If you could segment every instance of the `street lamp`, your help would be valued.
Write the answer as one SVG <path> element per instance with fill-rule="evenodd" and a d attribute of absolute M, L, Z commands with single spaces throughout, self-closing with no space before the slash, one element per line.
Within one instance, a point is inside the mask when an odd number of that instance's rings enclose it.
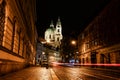
<path fill-rule="evenodd" d="M 76 41 L 74 40 L 72 40 L 71 43 L 72 45 L 76 45 Z"/>
<path fill-rule="evenodd" d="M 75 56 L 74 54 L 75 62 L 76 62 L 77 55 L 76 52 L 77 45 L 76 40 L 72 40 L 71 42 L 72 46 L 73 44 L 75 48 L 74 52 Z"/>

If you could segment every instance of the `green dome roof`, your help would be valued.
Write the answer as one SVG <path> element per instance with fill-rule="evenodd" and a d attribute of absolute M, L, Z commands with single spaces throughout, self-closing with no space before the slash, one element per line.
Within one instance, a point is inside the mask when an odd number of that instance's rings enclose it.
<path fill-rule="evenodd" d="M 46 29 L 45 33 L 48 34 L 53 34 L 55 30 L 56 29 L 52 27 L 48 27 L 50 28 Z"/>
<path fill-rule="evenodd" d="M 49 27 L 46 31 L 52 32 L 50 31 L 54 32 L 55 29 L 53 27 Z"/>

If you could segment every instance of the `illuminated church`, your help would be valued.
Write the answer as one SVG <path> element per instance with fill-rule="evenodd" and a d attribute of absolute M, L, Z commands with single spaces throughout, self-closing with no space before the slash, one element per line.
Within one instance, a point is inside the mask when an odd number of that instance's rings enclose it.
<path fill-rule="evenodd" d="M 56 25 L 54 25 L 53 21 L 51 21 L 50 26 L 47 30 L 46 28 L 44 39 L 45 37 L 45 40 L 53 46 L 56 47 L 60 47 L 61 41 L 63 37 L 62 34 L 62 27 L 61 22 L 59 17 L 56 23 Z"/>

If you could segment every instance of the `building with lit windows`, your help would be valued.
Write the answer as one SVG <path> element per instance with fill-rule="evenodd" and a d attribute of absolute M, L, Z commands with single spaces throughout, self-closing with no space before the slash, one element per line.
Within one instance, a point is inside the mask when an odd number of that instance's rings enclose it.
<path fill-rule="evenodd" d="M 37 36 L 35 23 L 36 21 L 36 4 L 35 0 L 0 0 L 0 75 L 6 74 L 6 73 L 18 70 L 23 68 L 29 65 L 33 65 L 35 61 L 36 49 Z"/>
<path fill-rule="evenodd" d="M 120 0 L 111 0 L 99 15 L 84 29 L 85 30 L 81 32 L 78 38 L 78 49 L 80 53 L 80 56 L 79 56 L 81 64 L 88 64 L 86 63 L 97 64 L 95 63 L 100 64 L 98 63 L 105 64 L 114 64 L 119 63 L 120 65 L 120 36 L 119 38 L 120 32 L 120 23 L 119 21 L 120 17 L 119 13 L 120 15 L 119 7 L 120 9 Z"/>

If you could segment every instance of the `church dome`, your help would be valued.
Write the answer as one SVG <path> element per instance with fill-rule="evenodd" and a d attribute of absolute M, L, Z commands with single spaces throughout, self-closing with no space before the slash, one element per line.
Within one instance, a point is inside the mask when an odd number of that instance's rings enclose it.
<path fill-rule="evenodd" d="M 55 28 L 52 20 L 51 23 L 49 27 L 49 29 L 48 27 L 45 31 L 45 36 L 44 37 L 46 41 L 51 43 L 52 45 L 56 47 L 60 46 L 60 43 L 62 42 L 60 42 L 62 38 L 62 31 L 61 27 L 62 29 L 61 23 L 59 17 L 58 20 L 55 26 Z"/>
<path fill-rule="evenodd" d="M 53 27 L 48 27 L 50 28 L 46 29 L 45 34 L 46 36 L 53 35 L 55 30 Z"/>
<path fill-rule="evenodd" d="M 51 27 L 50 26 L 47 30 L 46 28 L 46 33 L 47 33 L 51 34 L 54 33 L 55 29 Z"/>
<path fill-rule="evenodd" d="M 46 31 L 54 32 L 55 29 L 51 27 L 49 27 Z"/>

